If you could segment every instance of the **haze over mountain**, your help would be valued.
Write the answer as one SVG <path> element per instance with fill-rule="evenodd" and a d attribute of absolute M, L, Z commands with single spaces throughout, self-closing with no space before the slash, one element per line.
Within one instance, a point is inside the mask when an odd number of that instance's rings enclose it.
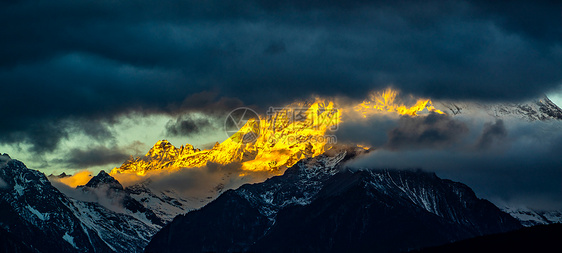
<path fill-rule="evenodd" d="M 184 250 L 184 240 L 197 248 L 251 251 L 307 250 L 303 243 L 279 243 L 274 237 L 301 242 L 306 238 L 319 249 L 335 251 L 359 238 L 379 233 L 374 227 L 380 225 L 396 235 L 414 231 L 401 246 L 395 237 L 380 241 L 381 251 L 407 250 L 527 226 L 556 223 L 562 220 L 562 70 L 562 3 L 554 1 L 483 1 L 479 0 L 425 1 L 285 1 L 255 0 L 239 2 L 183 0 L 93 1 L 49 0 L 0 1 L 1 34 L 0 47 L 0 155 L 0 172 L 0 198 L 5 216 L 0 218 L 1 249 L 28 251 L 141 252 L 159 230 L 149 249 Z M 206 228 L 186 228 L 192 237 L 184 239 L 175 224 L 197 224 L 195 216 L 212 223 L 214 217 L 232 217 L 221 209 L 227 206 L 244 214 L 226 224 L 225 236 L 236 241 L 194 241 L 190 238 L 216 236 Z M 369 245 L 370 241 L 359 240 L 356 249 Z M 179 238 L 181 242 L 163 240 L 164 236 Z M 292 230 L 308 230 L 303 237 Z M 425 236 L 426 242 L 415 241 L 416 236 Z"/>
<path fill-rule="evenodd" d="M 312 138 L 324 137 L 329 134 L 328 129 L 340 121 L 355 123 L 373 116 L 398 121 L 399 127 L 389 133 L 399 132 L 402 121 L 422 122 L 438 130 L 444 130 L 468 128 L 464 121 L 458 120 L 438 109 L 428 100 L 419 100 L 411 107 L 399 104 L 394 91 L 387 90 L 350 110 L 345 108 L 336 114 L 329 103 L 311 103 L 302 119 L 295 121 L 283 117 L 290 111 L 282 111 L 263 119 L 260 128 L 253 127 L 257 119 L 251 119 L 225 142 L 216 144 L 211 150 L 196 150 L 190 145 L 176 148 L 166 141 L 160 141 L 143 157 L 131 159 L 110 173 L 127 183 L 127 187 L 103 171 L 76 189 L 63 184 L 76 176 L 61 175 L 49 177 L 56 189 L 38 172 L 27 169 L 24 165 L 5 156 L 2 168 L 3 195 L 9 208 L 7 217 L 20 217 L 23 228 L 14 229 L 12 222 L 2 221 L 8 230 L 27 245 L 37 248 L 40 242 L 24 240 L 22 235 L 37 228 L 47 231 L 51 229 L 54 236 L 48 244 L 88 251 L 98 249 L 139 252 L 148 244 L 147 251 L 166 251 L 247 250 L 269 251 L 289 246 L 276 244 L 274 239 L 284 235 L 287 240 L 299 240 L 303 238 L 290 238 L 290 231 L 319 227 L 313 224 L 305 225 L 306 221 L 322 224 L 327 220 L 331 221 L 324 230 L 308 232 L 313 236 L 306 240 L 317 248 L 335 252 L 355 240 L 356 251 L 376 246 L 381 250 L 390 252 L 433 246 L 476 236 L 508 231 L 520 228 L 522 222 L 527 225 L 560 222 L 556 213 L 540 211 L 534 219 L 522 216 L 520 211 L 509 206 L 505 207 L 510 213 L 505 213 L 488 201 L 479 199 L 467 186 L 441 179 L 425 172 L 402 171 L 392 169 L 378 170 L 373 166 L 354 172 L 346 168 L 365 161 L 378 152 L 404 148 L 400 146 L 369 147 L 322 142 L 311 142 Z M 487 110 L 477 104 L 471 113 L 471 105 L 463 105 L 464 115 L 475 118 L 472 114 L 486 114 L 499 108 L 504 114 L 501 119 L 509 122 L 510 117 L 519 122 L 557 120 L 562 110 L 545 100 L 529 105 L 496 105 Z M 236 216 L 242 220 L 216 221 L 224 225 L 225 243 L 212 240 L 208 243 L 186 240 L 196 235 L 208 237 L 206 230 L 217 231 L 211 226 L 202 226 L 189 220 L 196 216 L 206 224 L 214 224 L 211 220 L 206 222 L 207 213 L 211 213 L 211 219 Z M 380 233 L 369 229 L 382 226 L 407 228 L 413 231 L 412 237 L 404 236 L 400 230 L 386 239 L 369 246 L 364 236 Z M 38 194 L 29 191 L 36 188 L 47 189 L 50 193 L 40 198 L 52 198 L 51 204 L 71 209 L 60 217 L 50 216 L 52 208 L 40 209 L 43 201 L 34 199 Z M 267 136 L 270 127 L 286 136 L 293 134 L 297 138 L 290 142 L 286 138 L 273 142 L 267 138 L 258 138 L 244 143 L 245 138 L 259 129 L 261 136 Z M 364 204 L 366 213 L 362 221 L 344 219 L 339 221 L 329 218 L 344 210 L 361 210 Z M 60 219 L 74 221 L 83 229 L 72 234 L 61 234 Z M 227 238 L 231 231 L 240 231 L 249 224 L 253 224 L 247 234 L 236 232 L 232 240 Z M 338 234 L 358 233 L 352 241 L 339 239 Z M 29 211 L 44 222 L 39 223 L 20 207 L 25 202 Z M 284 174 L 258 184 L 238 186 L 248 182 L 259 182 L 278 174 Z M 231 199 L 235 187 L 237 194 L 251 197 Z M 293 250 L 306 244 L 298 242 L 285 250 Z M 446 120 L 448 129 L 439 128 L 442 120 Z M 186 228 L 190 233 L 175 231 L 175 227 Z M 238 207 L 224 207 L 222 203 L 231 203 Z M 216 208 L 226 212 L 216 217 Z M 420 241 L 421 234 L 433 235 Z M 342 217 L 356 217 L 345 211 Z M 348 225 L 342 227 L 330 227 L 339 223 Z M 308 217 L 311 213 L 318 213 L 316 218 Z M 202 178 L 203 184 L 192 184 Z M 450 231 L 446 233 L 434 233 L 429 231 Z M 393 211 L 389 212 L 383 206 L 390 206 Z M 428 222 L 433 225 L 420 230 Z M 26 174 L 34 174 L 34 179 L 30 179 Z M 48 248 L 41 248 L 40 252 L 48 252 Z M 235 246 L 226 242 L 236 240 Z M 304 224 L 300 228 L 290 224 Z M 33 200 L 20 201 L 22 197 Z M 32 238 L 43 235 L 35 233 Z M 187 188 L 178 187 L 183 183 Z M 92 231 L 97 235 L 93 240 Z M 87 239 L 90 243 L 79 242 Z"/>
<path fill-rule="evenodd" d="M 0 14 L 4 33 L 9 39 L 0 42 L 0 82 L 5 85 L 0 103 L 5 120 L 0 127 L 0 149 L 50 174 L 88 168 L 98 171 L 119 165 L 131 155 L 142 155 L 158 140 L 167 139 L 176 145 L 188 143 L 204 150 L 227 138 L 221 131 L 227 113 L 241 106 L 249 106 L 263 114 L 269 106 L 278 107 L 313 96 L 338 96 L 360 101 L 371 91 L 383 89 L 389 85 L 418 97 L 485 102 L 519 102 L 537 98 L 546 93 L 560 93 L 562 60 L 559 3 L 548 1 L 495 2 L 458 0 L 443 3 L 439 1 L 413 2 L 370 1 L 322 2 L 302 3 L 298 1 L 277 2 L 258 0 L 235 6 L 216 1 L 142 0 L 134 4 L 111 1 L 82 2 L 57 0 L 36 2 L 8 1 L 1 3 Z"/>

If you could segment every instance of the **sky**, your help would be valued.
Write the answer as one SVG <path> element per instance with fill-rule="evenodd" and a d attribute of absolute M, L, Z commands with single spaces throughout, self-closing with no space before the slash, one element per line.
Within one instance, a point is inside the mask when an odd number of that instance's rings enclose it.
<path fill-rule="evenodd" d="M 72 172 L 84 169 L 109 170 L 130 157 L 144 154 L 158 139 L 167 139 L 177 146 L 188 143 L 204 149 L 225 138 L 222 128 L 225 114 L 243 105 L 264 113 L 269 106 L 280 106 L 314 96 L 337 97 L 361 101 L 369 92 L 391 86 L 418 97 L 485 102 L 517 102 L 535 99 L 547 93 L 558 105 L 562 105 L 562 4 L 556 1 L 354 1 L 277 1 L 259 0 L 238 2 L 183 0 L 96 1 L 48 0 L 14 0 L 0 2 L 1 39 L 0 44 L 0 106 L 1 110 L 0 151 L 25 162 L 29 167 L 49 173 Z"/>

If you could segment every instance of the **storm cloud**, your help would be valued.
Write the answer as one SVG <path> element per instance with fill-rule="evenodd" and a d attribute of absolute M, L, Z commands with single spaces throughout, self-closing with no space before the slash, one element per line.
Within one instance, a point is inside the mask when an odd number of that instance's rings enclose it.
<path fill-rule="evenodd" d="M 494 123 L 486 123 L 483 130 L 482 134 L 479 139 L 476 145 L 476 148 L 481 149 L 485 149 L 491 146 L 494 141 L 500 141 L 504 139 L 507 135 L 507 131 L 504 125 L 503 120 L 499 119 Z"/>
<path fill-rule="evenodd" d="M 558 121 L 535 122 L 513 121 L 499 121 L 485 123 L 479 128 L 480 123 L 467 124 L 470 132 L 453 148 L 442 149 L 428 148 L 421 148 L 397 151 L 385 148 L 380 148 L 363 157 L 350 162 L 347 166 L 355 168 L 389 168 L 404 169 L 421 168 L 428 171 L 435 171 L 438 176 L 462 182 L 475 189 L 479 196 L 497 201 L 496 203 L 508 203 L 513 206 L 526 206 L 539 209 L 562 209 L 562 159 L 560 152 L 562 145 L 562 123 Z"/>
<path fill-rule="evenodd" d="M 0 70 L 2 121 L 0 128 L 0 143 L 26 142 L 32 145 L 30 151 L 39 153 L 53 151 L 65 137 L 73 133 L 66 120 L 78 121 L 89 120 L 103 132 L 104 125 L 129 112 L 179 114 L 187 110 L 206 110 L 210 107 L 227 112 L 240 105 L 277 106 L 313 95 L 342 96 L 360 99 L 368 92 L 392 84 L 398 88 L 424 97 L 483 100 L 518 100 L 536 96 L 560 86 L 562 78 L 561 4 L 548 1 L 529 2 L 441 1 L 288 1 L 247 1 L 243 3 L 225 3 L 221 1 L 157 1 L 147 0 L 131 2 L 101 1 L 90 2 L 60 0 L 56 1 L 9 1 L 0 3 L 0 20 L 4 39 L 0 43 Z M 210 99 L 198 99 L 209 94 L 213 94 Z M 112 138 L 104 133 L 99 138 Z M 84 131 L 89 136 L 97 133 Z"/>
<path fill-rule="evenodd" d="M 86 168 L 92 166 L 104 165 L 122 162 L 125 161 L 131 157 L 131 154 L 127 154 L 131 150 L 118 148 L 116 147 L 112 148 L 108 148 L 104 146 L 98 146 L 87 149 L 73 149 L 69 150 L 66 159 L 64 160 L 70 168 Z"/>
<path fill-rule="evenodd" d="M 424 117 L 413 117 L 407 116 L 401 117 L 398 122 L 398 126 L 392 129 L 388 133 L 389 138 L 385 146 L 391 149 L 408 149 L 429 147 L 436 148 L 443 148 L 452 144 L 468 132 L 468 128 L 464 123 L 455 120 L 449 116 L 442 114 L 432 113 Z"/>
<path fill-rule="evenodd" d="M 171 119 L 166 125 L 166 130 L 168 134 L 176 136 L 185 136 L 193 134 L 201 133 L 202 132 L 207 131 L 211 128 L 215 128 L 214 123 L 211 119 L 207 118 L 196 118 L 188 116 L 178 117 L 175 121 Z"/>

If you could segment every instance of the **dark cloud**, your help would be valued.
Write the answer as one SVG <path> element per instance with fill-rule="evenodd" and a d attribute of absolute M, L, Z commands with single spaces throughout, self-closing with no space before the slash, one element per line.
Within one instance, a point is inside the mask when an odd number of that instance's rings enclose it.
<path fill-rule="evenodd" d="M 397 118 L 388 118 L 382 115 L 359 120 L 355 120 L 348 118 L 344 118 L 341 123 L 340 123 L 336 132 L 338 142 L 356 144 L 361 144 L 373 147 L 380 147 L 388 142 L 388 132 L 397 126 Z"/>
<path fill-rule="evenodd" d="M 487 149 L 492 145 L 494 141 L 500 141 L 504 139 L 507 135 L 507 131 L 504 125 L 503 120 L 499 119 L 494 123 L 486 123 L 483 130 L 482 134 L 479 139 L 476 145 L 476 148 L 481 149 Z"/>
<path fill-rule="evenodd" d="M 391 129 L 388 133 L 389 138 L 386 146 L 391 149 L 404 149 L 423 148 L 427 147 L 432 148 L 441 148 L 449 146 L 462 137 L 468 132 L 468 127 L 463 123 L 455 120 L 451 117 L 447 115 L 434 113 L 431 113 L 424 117 L 415 117 L 405 116 L 401 117 L 396 128 Z"/>
<path fill-rule="evenodd" d="M 264 107 L 281 105 L 296 99 L 308 98 L 312 94 L 363 98 L 368 91 L 385 87 L 390 84 L 407 92 L 434 98 L 493 100 L 515 100 L 537 96 L 560 85 L 562 78 L 562 39 L 560 4 L 547 1 L 530 2 L 434 1 L 248 1 L 243 4 L 220 1 L 160 1 L 148 0 L 129 2 L 104 0 L 91 2 L 59 0 L 55 1 L 13 1 L 0 3 L 0 19 L 3 38 L 0 42 L 0 70 L 2 121 L 0 133 L 2 143 L 26 142 L 33 145 L 32 151 L 47 152 L 58 146 L 59 141 L 72 133 L 66 120 L 88 120 L 99 125 L 80 131 L 101 139 L 111 137 L 102 125 L 121 115 L 131 112 L 180 114 L 187 110 L 229 111 L 242 104 Z"/>
<path fill-rule="evenodd" d="M 473 148 L 469 139 L 464 142 L 465 148 L 435 149 L 422 148 L 414 150 L 408 150 L 394 151 L 382 148 L 374 151 L 367 156 L 351 162 L 348 166 L 355 167 L 380 168 L 421 168 L 425 170 L 434 171 L 440 176 L 465 183 L 476 190 L 480 197 L 497 200 L 517 205 L 526 205 L 532 208 L 558 209 L 562 208 L 562 196 L 560 190 L 562 186 L 562 158 L 559 153 L 562 143 L 562 123 L 558 122 L 516 122 L 506 126 L 498 122 L 485 125 L 483 133 L 493 133 L 487 137 L 495 138 L 503 135 L 504 130 L 509 133 L 502 138 L 506 145 L 489 145 L 485 152 Z M 465 138 L 476 140 L 477 145 L 483 142 L 477 136 L 470 135 Z M 470 129 L 477 132 L 477 127 Z M 492 129 L 505 129 L 499 131 Z"/>
<path fill-rule="evenodd" d="M 182 112 L 187 111 L 199 111 L 208 114 L 216 116 L 216 115 L 225 116 L 225 112 L 228 112 L 240 107 L 244 106 L 244 104 L 241 100 L 237 98 L 225 97 L 219 97 L 218 92 L 212 91 L 204 91 L 202 92 L 194 93 L 183 100 L 181 104 L 177 108 L 173 107 L 172 111 L 178 111 Z"/>
<path fill-rule="evenodd" d="M 69 168 L 80 169 L 84 169 L 93 166 L 105 165 L 110 164 L 120 163 L 127 160 L 131 157 L 131 150 L 124 149 L 116 147 L 112 148 L 108 148 L 104 146 L 98 146 L 85 149 L 73 149 L 69 150 L 65 159 L 61 161 L 66 164 Z"/>
<path fill-rule="evenodd" d="M 166 133 L 173 136 L 188 136 L 192 134 L 195 134 L 207 131 L 211 128 L 214 128 L 214 123 L 210 119 L 206 118 L 182 117 L 180 117 L 175 120 L 170 120 L 166 125 Z"/>

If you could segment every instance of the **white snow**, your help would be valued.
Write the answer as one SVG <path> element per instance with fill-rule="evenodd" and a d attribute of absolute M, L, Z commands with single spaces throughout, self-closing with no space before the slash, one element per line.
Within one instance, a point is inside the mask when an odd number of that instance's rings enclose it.
<path fill-rule="evenodd" d="M 35 215 L 41 220 L 45 221 L 49 219 L 49 214 L 44 214 L 33 208 L 31 206 L 27 205 L 26 207 L 29 211 Z"/>
<path fill-rule="evenodd" d="M 71 236 L 66 232 L 63 236 L 62 238 L 72 245 L 73 247 L 77 249 L 77 247 L 74 242 L 74 238 Z"/>
<path fill-rule="evenodd" d="M 528 227 L 540 224 L 562 223 L 562 211 L 549 211 L 535 210 L 525 207 L 511 207 L 507 205 L 499 205 L 502 210 L 520 221 L 523 225 Z"/>
<path fill-rule="evenodd" d="M 19 196 L 23 196 L 23 192 L 25 188 L 25 187 L 22 186 L 16 183 L 14 186 L 14 189 Z"/>

